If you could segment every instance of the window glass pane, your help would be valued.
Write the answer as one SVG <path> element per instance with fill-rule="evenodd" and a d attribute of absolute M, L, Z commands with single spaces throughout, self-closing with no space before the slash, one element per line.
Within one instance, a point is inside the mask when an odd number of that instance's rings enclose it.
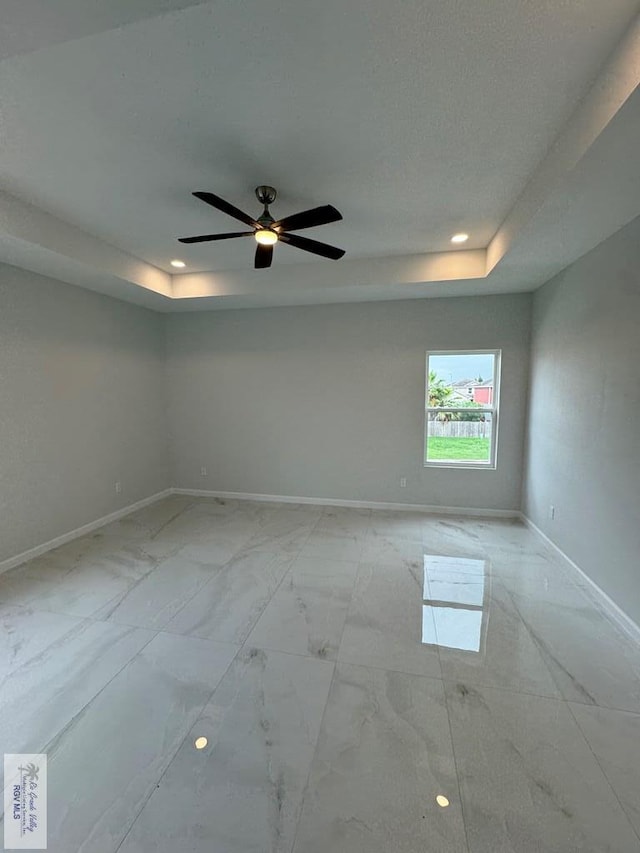
<path fill-rule="evenodd" d="M 447 355 L 433 355 L 428 356 L 427 375 L 427 406 L 452 407 L 463 406 L 467 407 L 490 406 L 494 405 L 494 389 L 495 355 L 490 353 L 463 353 Z"/>
<path fill-rule="evenodd" d="M 431 411 L 427 413 L 426 447 L 426 462 L 464 462 L 491 463 L 492 414 L 485 412 L 470 411 L 444 412 Z"/>

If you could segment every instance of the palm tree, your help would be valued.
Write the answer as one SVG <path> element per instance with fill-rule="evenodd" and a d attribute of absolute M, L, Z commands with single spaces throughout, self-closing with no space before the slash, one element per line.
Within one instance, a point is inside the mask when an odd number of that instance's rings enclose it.
<path fill-rule="evenodd" d="M 436 372 L 430 370 L 428 380 L 428 405 L 431 407 L 445 406 L 453 392 L 452 387 L 445 384 L 444 380 L 438 378 Z"/>
<path fill-rule="evenodd" d="M 428 403 L 429 407 L 445 407 L 450 403 L 450 399 L 453 393 L 453 389 L 450 385 L 446 385 L 445 380 L 439 379 L 435 371 L 430 371 L 428 379 Z M 442 421 L 449 421 L 457 419 L 456 413 L 448 412 L 441 412 L 436 414 L 435 419 Z"/>

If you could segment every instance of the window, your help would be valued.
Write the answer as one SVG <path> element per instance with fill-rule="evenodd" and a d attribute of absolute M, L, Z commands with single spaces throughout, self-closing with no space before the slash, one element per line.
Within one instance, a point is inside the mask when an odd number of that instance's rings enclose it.
<path fill-rule="evenodd" d="M 496 350 L 474 351 L 428 352 L 426 359 L 425 446 L 424 466 L 496 468 L 500 364 L 500 351 Z"/>

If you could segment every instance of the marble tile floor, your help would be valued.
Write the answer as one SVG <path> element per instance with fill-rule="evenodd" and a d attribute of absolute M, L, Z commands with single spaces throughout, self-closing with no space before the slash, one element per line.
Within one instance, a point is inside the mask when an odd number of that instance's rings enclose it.
<path fill-rule="evenodd" d="M 515 521 L 179 497 L 175 495 L 0 576 L 0 741 L 3 752 L 45 752 L 48 756 L 48 850 L 54 853 L 475 853 L 631 853 L 640 851 L 640 651 L 600 610 L 585 583 L 562 564 L 537 536 Z"/>

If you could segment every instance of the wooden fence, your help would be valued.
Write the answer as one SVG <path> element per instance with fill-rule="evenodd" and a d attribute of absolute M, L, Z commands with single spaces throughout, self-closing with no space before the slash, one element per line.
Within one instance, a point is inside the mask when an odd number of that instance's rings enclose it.
<path fill-rule="evenodd" d="M 491 421 L 447 421 L 429 420 L 428 436 L 440 437 L 490 438 L 491 434 Z"/>

